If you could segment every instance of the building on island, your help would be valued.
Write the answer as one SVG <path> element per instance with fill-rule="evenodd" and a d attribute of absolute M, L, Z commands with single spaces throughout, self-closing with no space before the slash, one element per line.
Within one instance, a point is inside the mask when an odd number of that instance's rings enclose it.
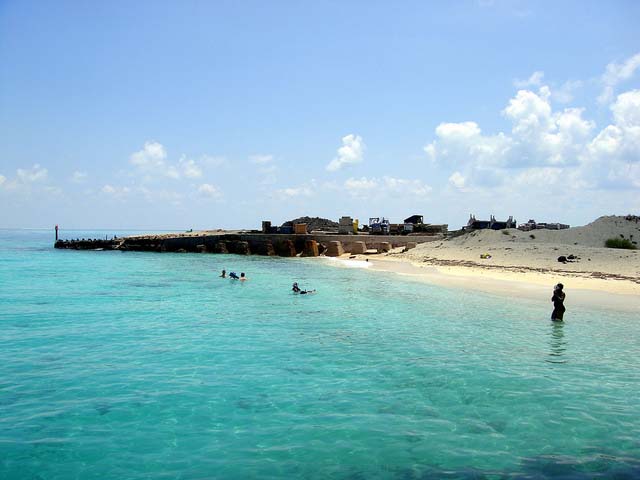
<path fill-rule="evenodd" d="M 571 225 L 559 223 L 555 223 L 537 222 L 533 219 L 529 219 L 527 223 L 520 224 L 517 228 L 522 231 L 529 231 L 539 229 L 558 230 L 569 229 Z"/>
<path fill-rule="evenodd" d="M 515 219 L 511 216 L 505 221 L 500 221 L 496 219 L 494 215 L 490 215 L 490 220 L 477 220 L 475 215 L 471 214 L 466 226 L 462 230 L 475 230 L 486 229 L 499 230 L 511 228 L 516 228 L 517 224 Z"/>

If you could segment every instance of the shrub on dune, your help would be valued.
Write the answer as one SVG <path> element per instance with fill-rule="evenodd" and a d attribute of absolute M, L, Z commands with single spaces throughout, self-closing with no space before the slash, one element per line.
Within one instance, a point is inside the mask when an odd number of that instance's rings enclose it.
<path fill-rule="evenodd" d="M 609 248 L 630 249 L 638 249 L 629 239 L 619 238 L 610 238 L 605 241 L 605 246 Z"/>

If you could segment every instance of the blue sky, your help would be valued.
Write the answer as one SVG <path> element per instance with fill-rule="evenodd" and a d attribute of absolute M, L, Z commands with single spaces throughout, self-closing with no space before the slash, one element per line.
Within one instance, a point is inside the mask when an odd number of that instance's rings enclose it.
<path fill-rule="evenodd" d="M 605 214 L 639 213 L 640 201 L 640 2 L 529 2 L 525 1 L 393 2 L 369 1 L 335 2 L 183 1 L 37 2 L 3 0 L 0 11 L 0 227 L 38 228 L 58 223 L 64 228 L 258 228 L 263 218 L 279 223 L 302 214 L 336 219 L 347 214 L 364 221 L 371 216 L 389 216 L 394 222 L 418 212 L 428 221 L 460 227 L 470 214 L 583 224 Z"/>

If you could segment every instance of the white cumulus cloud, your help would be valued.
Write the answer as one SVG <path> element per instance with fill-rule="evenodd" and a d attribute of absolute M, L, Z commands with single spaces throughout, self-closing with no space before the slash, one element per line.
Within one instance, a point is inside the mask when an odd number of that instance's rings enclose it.
<path fill-rule="evenodd" d="M 516 79 L 513 83 L 515 87 L 520 88 L 524 88 L 534 86 L 540 86 L 544 77 L 544 71 L 535 71 L 529 78 L 524 80 Z"/>
<path fill-rule="evenodd" d="M 16 169 L 15 177 L 9 178 L 0 174 L 0 186 L 2 190 L 28 196 L 35 193 L 42 193 L 59 195 L 63 192 L 60 188 L 50 183 L 47 169 L 35 163 L 31 168 L 20 168 Z"/>
<path fill-rule="evenodd" d="M 164 167 L 164 160 L 166 159 L 167 155 L 166 151 L 163 145 L 155 141 L 149 141 L 144 144 L 143 149 L 130 155 L 130 162 L 134 165 L 147 169 L 160 169 Z"/>
<path fill-rule="evenodd" d="M 603 129 L 588 145 L 588 154 L 585 161 L 585 169 L 587 176 L 592 182 L 612 187 L 640 188 L 640 90 L 633 90 L 619 95 L 611 106 L 614 122 Z"/>
<path fill-rule="evenodd" d="M 336 171 L 340 169 L 345 165 L 359 163 L 363 161 L 364 151 L 366 147 L 361 136 L 350 134 L 342 137 L 342 146 L 338 149 L 336 157 L 327 165 L 326 169 L 329 171 Z"/>
<path fill-rule="evenodd" d="M 476 122 L 470 122 L 458 123 L 442 123 L 436 129 L 436 140 L 423 148 L 431 160 L 437 163 L 445 163 L 452 166 L 465 165 L 471 158 L 478 167 L 504 163 L 508 157 L 511 149 L 511 140 L 502 133 L 494 136 L 484 136 Z"/>
<path fill-rule="evenodd" d="M 143 149 L 134 153 L 130 157 L 130 162 L 135 168 L 134 174 L 139 175 L 146 182 L 162 178 L 168 178 L 176 180 L 185 179 L 197 179 L 203 177 L 203 171 L 201 165 L 205 165 L 214 167 L 222 165 L 226 160 L 222 157 L 216 157 L 205 155 L 201 156 L 198 161 L 188 157 L 186 155 L 182 155 L 177 162 L 171 162 L 167 160 L 167 153 L 165 147 L 157 141 L 149 141 L 144 144 Z"/>
<path fill-rule="evenodd" d="M 460 172 L 456 171 L 448 178 L 449 185 L 450 184 L 456 188 L 461 190 L 465 188 L 465 183 L 466 181 L 464 177 Z"/>
<path fill-rule="evenodd" d="M 436 134 L 441 137 L 446 137 L 454 141 L 459 140 L 465 141 L 470 138 L 478 136 L 481 132 L 476 122 L 463 122 L 461 123 L 441 123 L 436 129 Z"/>
<path fill-rule="evenodd" d="M 611 107 L 615 122 L 623 128 L 632 129 L 640 127 L 640 90 L 632 90 L 618 96 L 616 102 Z"/>
<path fill-rule="evenodd" d="M 617 63 L 613 62 L 607 65 L 605 72 L 602 76 L 601 81 L 603 85 L 603 90 L 597 100 L 602 104 L 610 103 L 614 96 L 615 88 L 622 82 L 631 78 L 640 67 L 640 53 L 637 53 L 621 63 Z"/>
<path fill-rule="evenodd" d="M 543 84 L 538 91 L 521 90 L 509 101 L 502 114 L 511 124 L 511 132 L 485 135 L 476 122 L 442 123 L 435 129 L 435 139 L 424 147 L 425 152 L 434 165 L 449 171 L 448 184 L 456 189 L 463 190 L 501 186 L 558 186 L 559 190 L 590 188 L 640 188 L 640 90 L 633 90 L 619 94 L 611 105 L 612 123 L 597 131 L 594 121 L 585 118 L 585 108 L 570 108 L 554 111 L 550 102 L 551 90 Z"/>
<path fill-rule="evenodd" d="M 568 108 L 554 113 L 550 101 L 550 89 L 543 85 L 538 92 L 527 90 L 519 90 L 502 112 L 503 116 L 511 122 L 511 132 L 492 135 L 484 135 L 477 123 L 470 121 L 459 123 L 442 123 L 435 129 L 436 139 L 424 148 L 428 157 L 437 164 L 455 169 L 448 182 L 456 188 L 468 187 L 472 184 L 497 185 L 505 179 L 504 169 L 549 166 L 574 165 L 579 163 L 595 126 L 594 122 L 583 118 L 584 109 Z"/>
<path fill-rule="evenodd" d="M 552 97 L 556 102 L 565 104 L 571 102 L 574 96 L 574 92 L 583 86 L 583 82 L 579 80 L 569 80 L 565 82 L 558 88 L 553 88 L 551 92 Z"/>
<path fill-rule="evenodd" d="M 42 168 L 39 164 L 35 164 L 31 169 L 17 169 L 17 179 L 24 183 L 28 183 L 41 182 L 47 180 L 48 172 L 46 168 Z"/>
<path fill-rule="evenodd" d="M 136 167 L 138 173 L 142 175 L 144 180 L 148 181 L 155 177 L 166 177 L 176 179 L 180 178 L 180 174 L 177 167 L 166 163 L 167 154 L 163 145 L 155 141 L 147 141 L 144 145 L 143 149 L 134 153 L 130 157 L 130 163 Z"/>
<path fill-rule="evenodd" d="M 512 131 L 515 134 L 524 137 L 532 137 L 542 130 L 548 130 L 551 119 L 551 106 L 548 100 L 550 93 L 549 87 L 543 86 L 538 93 L 527 90 L 521 90 L 517 92 L 516 96 L 509 101 L 509 105 L 503 110 L 503 114 L 514 123 Z"/>
<path fill-rule="evenodd" d="M 203 183 L 198 188 L 198 192 L 201 196 L 209 198 L 220 198 L 222 195 L 218 188 L 213 185 L 207 183 Z"/>
<path fill-rule="evenodd" d="M 196 163 L 193 159 L 189 159 L 184 154 L 179 161 L 179 167 L 184 177 L 192 179 L 199 178 L 203 176 L 202 170 Z"/>

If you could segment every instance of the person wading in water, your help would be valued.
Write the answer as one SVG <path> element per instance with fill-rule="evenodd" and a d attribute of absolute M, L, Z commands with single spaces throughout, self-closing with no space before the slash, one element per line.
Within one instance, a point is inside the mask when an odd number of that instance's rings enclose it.
<path fill-rule="evenodd" d="M 563 284 L 559 283 L 554 287 L 553 294 L 551 300 L 554 305 L 554 309 L 551 315 L 551 319 L 554 321 L 563 321 L 563 317 L 565 310 L 566 310 L 564 306 L 565 294 L 563 291 Z"/>

